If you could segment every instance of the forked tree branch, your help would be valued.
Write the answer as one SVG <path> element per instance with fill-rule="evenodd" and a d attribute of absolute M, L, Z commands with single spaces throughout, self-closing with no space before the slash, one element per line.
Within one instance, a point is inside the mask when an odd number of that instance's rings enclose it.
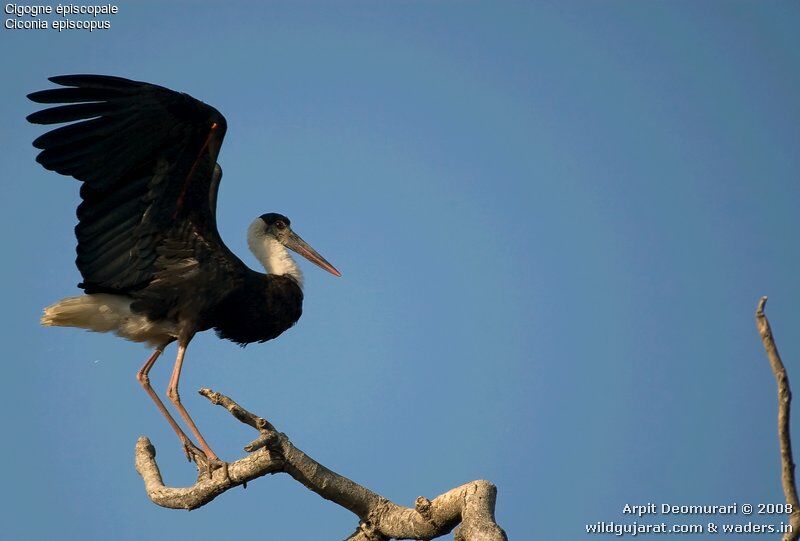
<path fill-rule="evenodd" d="M 155 449 L 145 436 L 137 441 L 135 458 L 136 468 L 142 477 L 148 497 L 156 504 L 164 507 L 190 510 L 203 506 L 227 490 L 268 474 L 287 473 L 311 490 L 356 514 L 360 520 L 359 526 L 347 541 L 383 541 L 391 539 L 433 539 L 448 533 L 460 523 L 455 535 L 456 541 L 507 541 L 506 533 L 496 524 L 494 516 L 496 489 L 489 481 L 478 480 L 453 489 L 431 500 L 423 497 L 417 498 L 414 509 L 400 506 L 319 464 L 294 446 L 285 434 L 280 433 L 268 421 L 249 412 L 227 397 L 205 388 L 199 392 L 213 403 L 224 407 L 238 420 L 258 430 L 259 436 L 244 449 L 252 454 L 201 476 L 192 487 L 178 488 L 165 486 L 155 459 Z M 779 354 L 769 322 L 764 311 L 767 300 L 766 295 L 757 302 L 756 324 L 778 386 L 778 430 L 782 468 L 781 480 L 787 504 L 791 505 L 790 524 L 792 529 L 783 536 L 783 541 L 796 541 L 800 535 L 800 501 L 797 494 L 790 431 L 791 392 L 787 373 Z"/>
<path fill-rule="evenodd" d="M 794 472 L 795 468 L 791 444 L 790 429 L 790 409 L 792 397 L 787 373 L 780 357 L 769 322 L 764 312 L 767 296 L 762 296 L 758 303 L 756 313 L 756 325 L 760 335 L 778 386 L 778 430 L 782 467 L 781 481 L 787 504 L 791 505 L 792 510 L 790 517 L 791 531 L 784 534 L 783 541 L 796 541 L 800 533 L 800 503 L 797 492 Z"/>
<path fill-rule="evenodd" d="M 156 504 L 164 507 L 191 510 L 206 504 L 225 491 L 267 474 L 286 473 L 319 495 L 353 512 L 360 518 L 358 529 L 348 537 L 348 541 L 384 541 L 390 539 L 433 539 L 448 533 L 461 523 L 455 534 L 456 541 L 507 541 L 506 533 L 497 525 L 494 516 L 496 489 L 489 481 L 477 480 L 453 489 L 431 500 L 423 497 L 417 498 L 414 509 L 400 506 L 319 464 L 294 446 L 285 434 L 279 432 L 268 421 L 249 412 L 227 397 L 206 388 L 199 392 L 213 403 L 225 407 L 235 418 L 257 430 L 259 434 L 258 438 L 245 447 L 248 456 L 207 473 L 201 473 L 197 482 L 191 487 L 178 488 L 165 486 L 155 459 L 155 449 L 146 437 L 139 438 L 136 446 L 135 461 L 137 470 L 143 478 L 148 497 Z"/>

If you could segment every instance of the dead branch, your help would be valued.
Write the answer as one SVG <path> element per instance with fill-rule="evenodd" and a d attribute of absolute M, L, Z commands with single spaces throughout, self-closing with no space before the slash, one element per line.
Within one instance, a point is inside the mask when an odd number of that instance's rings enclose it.
<path fill-rule="evenodd" d="M 507 541 L 506 533 L 496 524 L 494 516 L 496 487 L 486 480 L 477 480 L 453 489 L 431 500 L 423 497 L 418 497 L 413 508 L 402 507 L 321 465 L 293 445 L 285 434 L 279 432 L 268 421 L 249 412 L 228 397 L 205 388 L 199 392 L 213 403 L 225 407 L 235 418 L 257 430 L 260 436 L 244 448 L 250 455 L 210 472 L 201 472 L 197 482 L 191 487 L 178 488 L 165 486 L 155 459 L 155 449 L 146 437 L 140 437 L 136 445 L 135 460 L 136 468 L 143 479 L 148 497 L 158 505 L 170 508 L 191 510 L 203 506 L 225 491 L 267 474 L 286 473 L 317 494 L 353 512 L 360 520 L 358 527 L 347 541 L 383 541 L 391 539 L 433 539 L 448 533 L 461 523 L 454 536 L 457 541 Z"/>
<path fill-rule="evenodd" d="M 790 428 L 790 409 L 792 397 L 787 373 L 778 352 L 769 322 L 764 312 L 767 296 L 762 296 L 758 303 L 756 314 L 756 325 L 760 335 L 778 386 L 778 430 L 782 467 L 781 481 L 787 504 L 791 505 L 792 510 L 790 518 L 791 531 L 784 534 L 783 541 L 796 541 L 800 532 L 800 503 L 797 492 L 794 472 L 795 467 L 791 445 Z"/>

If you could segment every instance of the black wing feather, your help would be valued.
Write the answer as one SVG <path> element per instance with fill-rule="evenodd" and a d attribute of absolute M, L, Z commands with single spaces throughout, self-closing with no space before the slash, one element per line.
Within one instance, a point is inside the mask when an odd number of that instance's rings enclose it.
<path fill-rule="evenodd" d="M 154 85 L 115 77 L 95 75 L 69 75 L 49 78 L 52 82 L 65 87 L 34 92 L 28 96 L 33 102 L 58 105 L 28 115 L 28 121 L 46 125 L 73 122 L 43 134 L 33 142 L 40 152 L 36 160 L 46 168 L 83 181 L 76 233 L 78 241 L 76 263 L 85 281 L 80 285 L 88 292 L 123 292 L 137 297 L 140 308 L 150 315 L 166 314 L 183 301 L 176 297 L 199 293 L 175 286 L 191 278 L 199 289 L 209 289 L 211 283 L 226 279 L 237 281 L 247 268 L 223 243 L 216 228 L 216 196 L 222 172 L 216 162 L 226 129 L 226 119 L 215 109 L 187 95 Z"/>
<path fill-rule="evenodd" d="M 101 101 L 119 97 L 123 94 L 116 90 L 89 88 L 83 88 L 65 88 L 51 89 L 32 93 L 28 95 L 29 99 L 38 103 L 84 103 L 88 101 Z"/>

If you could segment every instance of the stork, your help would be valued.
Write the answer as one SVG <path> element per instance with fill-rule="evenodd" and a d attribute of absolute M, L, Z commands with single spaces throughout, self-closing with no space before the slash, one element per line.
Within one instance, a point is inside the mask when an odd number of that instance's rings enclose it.
<path fill-rule="evenodd" d="M 46 308 L 40 322 L 46 326 L 78 327 L 98 332 L 112 332 L 129 340 L 147 343 L 155 349 L 136 375 L 138 380 L 178 436 L 189 459 L 214 465 L 221 463 L 182 404 L 179 395 L 179 383 L 187 347 L 196 333 L 214 328 L 218 336 L 242 345 L 274 339 L 293 325 L 302 314 L 303 276 L 289 249 L 338 277 L 341 273 L 294 232 L 289 218 L 277 213 L 262 214 L 247 229 L 247 244 L 266 272 L 251 271 L 223 242 L 216 225 L 216 199 L 222 172 L 217 159 L 226 130 L 226 119 L 214 108 L 190 96 L 160 86 L 116 77 L 96 75 L 65 75 L 48 79 L 61 87 L 35 92 L 27 97 L 40 104 L 60 104 L 28 115 L 28 121 L 38 124 L 70 123 L 39 136 L 32 144 L 41 151 L 35 160 L 47 169 L 80 180 L 82 201 L 77 209 L 77 266 L 82 278 L 83 295 L 65 298 Z M 177 340 L 177 356 L 166 393 L 200 446 L 199 450 L 176 422 L 152 388 L 147 374 L 166 347 Z"/>

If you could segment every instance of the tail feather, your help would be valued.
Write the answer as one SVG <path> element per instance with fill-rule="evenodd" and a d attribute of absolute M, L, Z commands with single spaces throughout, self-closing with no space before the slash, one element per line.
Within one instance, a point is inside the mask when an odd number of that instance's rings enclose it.
<path fill-rule="evenodd" d="M 98 293 L 66 298 L 46 308 L 40 320 L 43 326 L 77 327 L 96 332 L 113 332 L 129 340 L 140 342 L 147 342 L 153 345 L 162 345 L 171 341 L 177 336 L 177 328 L 175 324 L 167 321 L 151 321 L 145 316 L 131 311 L 132 298 L 120 295 Z"/>
<path fill-rule="evenodd" d="M 122 317 L 118 310 L 114 310 L 108 301 L 112 301 L 109 295 L 84 295 L 82 296 L 65 298 L 45 309 L 40 321 L 43 326 L 51 326 L 77 327 L 99 332 L 108 332 L 118 329 L 122 321 Z M 120 305 L 119 300 L 113 304 Z"/>

